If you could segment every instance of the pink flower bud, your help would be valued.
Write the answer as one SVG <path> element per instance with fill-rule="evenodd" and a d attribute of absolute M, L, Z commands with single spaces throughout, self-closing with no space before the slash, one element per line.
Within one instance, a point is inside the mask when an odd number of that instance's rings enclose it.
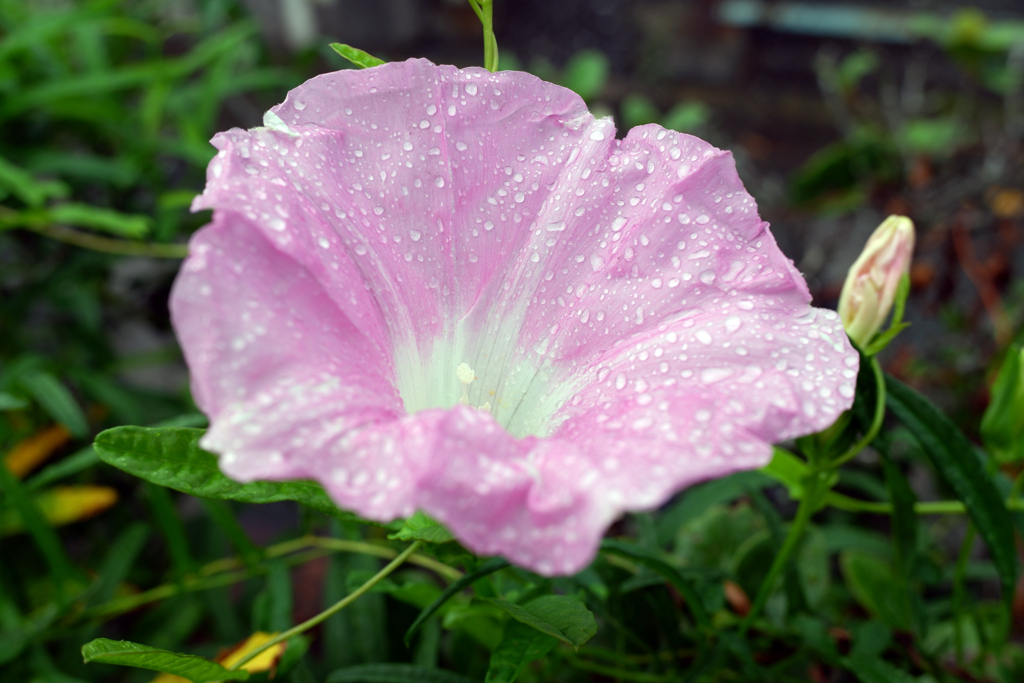
<path fill-rule="evenodd" d="M 851 339 L 860 346 L 866 345 L 879 330 L 891 311 L 900 278 L 908 272 L 914 245 L 915 235 L 913 222 L 905 216 L 891 215 L 873 232 L 861 254 L 849 270 L 840 298 L 838 311 L 844 326 Z"/>

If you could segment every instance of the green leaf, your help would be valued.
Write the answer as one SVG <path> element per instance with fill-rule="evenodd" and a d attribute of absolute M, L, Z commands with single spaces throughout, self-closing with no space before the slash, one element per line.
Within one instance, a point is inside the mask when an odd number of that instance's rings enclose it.
<path fill-rule="evenodd" d="M 1007 353 L 991 390 L 991 401 L 984 414 L 981 425 L 981 434 L 986 448 L 996 461 L 1002 464 L 1024 461 L 1024 399 L 1024 348 L 1012 347 Z"/>
<path fill-rule="evenodd" d="M 530 662 L 544 658 L 557 644 L 559 640 L 516 620 L 508 624 L 502 639 L 491 655 L 489 666 L 484 683 L 513 683 Z"/>
<path fill-rule="evenodd" d="M 146 216 L 127 214 L 112 210 L 79 203 L 66 203 L 48 208 L 47 217 L 51 222 L 89 228 L 132 239 L 138 239 L 143 237 L 149 232 L 151 220 Z"/>
<path fill-rule="evenodd" d="M 567 643 L 577 649 L 597 633 L 597 625 L 593 615 L 580 600 L 572 597 L 559 595 L 549 595 L 535 599 L 524 605 L 519 605 L 500 599 L 485 598 L 485 601 L 505 611 L 515 620 L 552 637 Z"/>
<path fill-rule="evenodd" d="M 134 566 L 135 560 L 149 538 L 150 530 L 147 524 L 137 521 L 128 526 L 118 537 L 107 552 L 97 575 L 96 581 L 90 590 L 89 606 L 94 606 L 112 599 L 121 583 L 125 580 L 129 572 Z"/>
<path fill-rule="evenodd" d="M 39 181 L 28 172 L 12 164 L 0 156 L 0 189 L 7 189 L 27 205 L 31 207 L 40 207 L 49 197 L 62 197 L 67 195 L 69 190 L 63 183 L 52 181 Z"/>
<path fill-rule="evenodd" d="M 609 60 L 602 52 L 595 50 L 581 50 L 572 56 L 566 65 L 560 84 L 574 91 L 583 99 L 588 101 L 600 94 L 606 82 L 609 70 Z"/>
<path fill-rule="evenodd" d="M 444 543 L 453 541 L 454 537 L 447 528 L 420 511 L 417 511 L 403 522 L 401 528 L 395 533 L 388 536 L 388 539 L 408 541 L 418 540 L 433 543 Z"/>
<path fill-rule="evenodd" d="M 887 405 L 918 441 L 936 469 L 964 504 L 979 533 L 985 541 L 1001 579 L 1004 601 L 1012 600 L 1017 573 L 1017 563 L 1013 527 L 1011 517 L 995 484 L 986 474 L 973 446 L 959 429 L 928 400 L 891 376 L 886 375 Z"/>
<path fill-rule="evenodd" d="M 928 625 L 920 594 L 916 592 L 913 580 L 913 570 L 917 563 L 918 549 L 918 519 L 914 509 L 917 499 L 906 478 L 892 459 L 886 449 L 877 444 L 881 453 L 883 467 L 889 498 L 894 506 L 890 524 L 893 546 L 894 568 L 894 579 L 902 585 L 907 594 L 916 635 L 924 637 Z"/>
<path fill-rule="evenodd" d="M 751 489 L 763 488 L 771 483 L 770 479 L 758 471 L 745 471 L 719 479 L 714 480 L 687 489 L 677 502 L 673 503 L 663 511 L 657 521 L 657 536 L 659 545 L 664 546 L 673 540 L 680 528 L 700 516 L 713 505 L 730 502 L 744 495 Z"/>
<path fill-rule="evenodd" d="M 292 500 L 343 520 L 371 523 L 336 507 L 321 486 L 310 481 L 254 482 L 243 484 L 229 479 L 219 471 L 216 456 L 200 448 L 198 442 L 205 430 L 186 428 L 151 428 L 124 426 L 104 431 L 95 438 L 94 447 L 101 460 L 113 466 L 150 482 L 195 496 L 239 501 L 249 503 L 265 503 Z"/>
<path fill-rule="evenodd" d="M 324 683 L 475 683 L 474 680 L 453 672 L 440 669 L 430 668 L 409 664 L 399 664 L 371 664 L 348 667 L 336 670 L 327 676 Z"/>
<path fill-rule="evenodd" d="M 857 601 L 869 612 L 894 629 L 909 631 L 913 624 L 913 616 L 909 597 L 905 583 L 896 580 L 890 562 L 859 552 L 845 552 L 840 554 L 840 566 L 847 584 Z"/>
<path fill-rule="evenodd" d="M 601 550 L 629 558 L 642 564 L 660 574 L 670 583 L 677 588 L 687 603 L 697 625 L 702 628 L 711 628 L 711 622 L 699 594 L 692 584 L 680 572 L 649 550 L 635 545 L 611 539 L 605 539 L 601 545 Z"/>
<path fill-rule="evenodd" d="M 18 379 L 22 387 L 31 394 L 34 398 L 53 419 L 66 427 L 70 433 L 79 438 L 86 436 L 88 432 L 88 424 L 84 414 L 69 390 L 53 375 L 44 371 L 31 371 L 21 375 Z"/>
<path fill-rule="evenodd" d="M 809 472 L 807 464 L 793 453 L 776 446 L 773 450 L 773 457 L 769 464 L 757 470 L 786 486 L 791 499 L 797 500 L 802 499 L 804 492 L 804 486 L 803 481 Z"/>
<path fill-rule="evenodd" d="M 63 604 L 65 599 L 64 590 L 65 584 L 77 575 L 75 567 L 66 553 L 63 544 L 54 529 L 48 525 L 43 514 L 33 497 L 29 495 L 25 487 L 10 471 L 0 459 L 0 490 L 13 511 L 17 513 L 25 527 L 30 533 L 46 560 L 50 570 L 59 602 Z"/>
<path fill-rule="evenodd" d="M 620 110 L 622 123 L 625 129 L 656 122 L 661 118 L 662 114 L 659 108 L 646 96 L 634 93 L 626 96 L 620 104 Z"/>
<path fill-rule="evenodd" d="M 26 408 L 29 404 L 26 400 L 5 392 L 0 392 L 0 411 L 19 410 Z"/>
<path fill-rule="evenodd" d="M 685 133 L 692 133 L 705 125 L 710 118 L 710 110 L 703 102 L 681 102 L 674 106 L 661 120 L 661 125 L 665 128 Z"/>
<path fill-rule="evenodd" d="M 226 680 L 248 680 L 249 672 L 242 670 L 230 671 L 219 664 L 197 656 L 177 653 L 158 649 L 128 641 L 116 641 L 100 637 L 82 646 L 83 659 L 85 663 L 101 663 L 135 667 L 179 676 L 196 683 L 209 683 Z"/>
<path fill-rule="evenodd" d="M 453 596 L 460 592 L 479 579 L 499 570 L 509 566 L 508 562 L 502 558 L 495 557 L 486 561 L 476 570 L 467 574 L 457 581 L 453 583 L 435 600 L 419 614 L 404 636 L 404 641 L 407 646 L 412 636 L 422 625 L 432 615 Z"/>
<path fill-rule="evenodd" d="M 366 52 L 342 43 L 331 43 L 330 47 L 337 53 L 355 65 L 360 68 L 369 68 L 381 65 L 387 62 L 371 55 Z"/>

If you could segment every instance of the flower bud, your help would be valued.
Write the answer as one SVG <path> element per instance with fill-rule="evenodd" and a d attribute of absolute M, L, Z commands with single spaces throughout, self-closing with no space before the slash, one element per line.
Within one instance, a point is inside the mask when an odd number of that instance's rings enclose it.
<path fill-rule="evenodd" d="M 861 254 L 849 270 L 840 298 L 838 311 L 848 335 L 859 346 L 863 347 L 878 332 L 892 308 L 901 277 L 909 271 L 915 236 L 913 222 L 905 216 L 891 215 L 883 222 L 870 237 Z"/>

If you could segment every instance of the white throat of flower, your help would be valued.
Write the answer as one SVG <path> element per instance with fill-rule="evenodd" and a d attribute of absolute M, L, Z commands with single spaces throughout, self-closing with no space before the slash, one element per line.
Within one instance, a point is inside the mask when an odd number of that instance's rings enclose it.
<path fill-rule="evenodd" d="M 397 388 L 408 414 L 434 408 L 450 409 L 457 404 L 472 406 L 487 412 L 512 435 L 518 438 L 529 436 L 545 437 L 553 433 L 561 422 L 554 415 L 572 396 L 579 383 L 572 373 L 559 372 L 549 354 L 514 352 L 513 334 L 468 335 L 461 329 L 454 343 L 437 341 L 429 355 L 421 353 L 414 343 L 403 344 L 395 352 Z M 481 335 L 485 339 L 493 339 L 495 343 L 470 346 L 462 341 L 467 338 L 480 339 Z"/>

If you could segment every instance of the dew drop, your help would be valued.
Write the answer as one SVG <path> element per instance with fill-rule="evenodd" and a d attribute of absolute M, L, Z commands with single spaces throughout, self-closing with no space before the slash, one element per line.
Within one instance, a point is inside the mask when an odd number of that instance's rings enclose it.
<path fill-rule="evenodd" d="M 704 384 L 712 384 L 725 379 L 733 374 L 733 370 L 730 368 L 706 368 L 700 372 L 699 379 Z"/>

